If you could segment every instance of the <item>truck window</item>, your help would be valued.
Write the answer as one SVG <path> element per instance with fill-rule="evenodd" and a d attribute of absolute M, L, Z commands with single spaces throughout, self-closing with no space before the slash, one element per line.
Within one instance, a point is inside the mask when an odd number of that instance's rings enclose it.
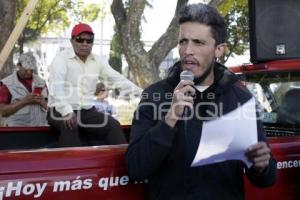
<path fill-rule="evenodd" d="M 262 121 L 266 124 L 279 126 L 283 126 L 290 125 L 300 127 L 300 103 L 299 105 L 300 97 L 300 72 L 278 72 L 276 73 L 263 73 L 244 74 L 241 76 L 245 84 L 250 91 L 254 96 L 256 98 L 261 116 Z"/>

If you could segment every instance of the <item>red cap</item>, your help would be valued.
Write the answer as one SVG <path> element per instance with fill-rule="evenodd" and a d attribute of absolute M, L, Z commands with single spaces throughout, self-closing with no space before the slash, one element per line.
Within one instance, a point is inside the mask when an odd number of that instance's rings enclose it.
<path fill-rule="evenodd" d="M 85 32 L 91 33 L 94 34 L 94 33 L 91 27 L 87 24 L 83 23 L 78 23 L 80 24 L 75 25 L 72 30 L 71 36 L 73 37 L 77 36 L 82 33 Z"/>

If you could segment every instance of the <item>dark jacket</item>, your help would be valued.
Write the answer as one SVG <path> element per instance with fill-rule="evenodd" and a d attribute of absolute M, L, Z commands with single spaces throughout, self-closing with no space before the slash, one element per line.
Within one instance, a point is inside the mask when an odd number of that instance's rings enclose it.
<path fill-rule="evenodd" d="M 267 170 L 263 174 L 258 174 L 252 169 L 248 170 L 241 161 L 228 161 L 197 167 L 190 167 L 197 150 L 200 140 L 203 120 L 194 117 L 187 121 L 186 127 L 183 121 L 178 121 L 174 129 L 170 127 L 164 122 L 164 117 L 170 105 L 173 91 L 179 81 L 179 73 L 175 71 L 169 77 L 152 85 L 144 90 L 141 101 L 137 110 L 136 110 L 132 126 L 130 142 L 126 155 L 129 177 L 135 180 L 141 180 L 148 179 L 149 182 L 147 186 L 148 199 L 153 200 L 167 200 L 186 199 L 190 200 L 239 199 L 244 199 L 244 191 L 243 178 L 245 169 L 248 178 L 253 184 L 259 187 L 267 187 L 273 184 L 276 178 L 276 163 L 273 157 Z M 239 103 L 243 104 L 249 100 L 252 96 L 248 90 L 240 83 L 235 75 L 219 64 L 216 64 L 214 68 L 215 78 L 215 83 L 202 93 L 197 90 L 194 102 L 194 108 L 200 102 L 208 102 L 223 103 L 223 113 L 225 114 L 235 109 Z M 207 117 L 209 112 L 214 110 L 209 104 L 198 107 L 198 112 L 200 116 Z M 261 122 L 258 120 L 258 141 L 265 141 L 265 137 Z"/>

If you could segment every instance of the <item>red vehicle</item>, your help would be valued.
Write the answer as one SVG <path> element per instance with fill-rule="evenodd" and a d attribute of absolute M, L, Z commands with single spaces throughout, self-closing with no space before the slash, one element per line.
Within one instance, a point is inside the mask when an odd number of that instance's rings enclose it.
<path fill-rule="evenodd" d="M 74 148 L 54 148 L 56 133 L 47 127 L 35 128 L 17 128 L 1 127 L 0 132 L 0 200 L 5 199 L 23 200 L 28 199 L 46 199 L 50 200 L 57 199 L 84 199 L 141 200 L 145 199 L 143 185 L 148 181 L 140 182 L 131 181 L 127 175 L 124 159 L 124 153 L 127 145 L 82 147 Z M 300 105 L 300 60 L 288 60 L 286 61 L 277 61 L 260 64 L 240 66 L 231 68 L 232 71 L 238 74 L 257 99 L 261 109 L 261 115 L 266 133 L 274 155 L 277 160 L 278 176 L 277 182 L 273 187 L 266 189 L 260 189 L 253 187 L 245 178 L 246 199 L 250 200 L 271 199 L 275 200 L 280 199 L 291 200 L 300 199 Z M 128 137 L 130 127 L 125 125 L 124 130 Z"/>

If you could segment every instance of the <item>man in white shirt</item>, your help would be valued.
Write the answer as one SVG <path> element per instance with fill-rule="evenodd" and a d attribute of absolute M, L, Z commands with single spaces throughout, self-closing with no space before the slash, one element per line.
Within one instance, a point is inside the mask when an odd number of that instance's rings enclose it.
<path fill-rule="evenodd" d="M 57 54 L 49 68 L 49 90 L 48 107 L 49 105 L 48 120 L 49 124 L 60 132 L 59 141 L 59 146 L 82 146 L 82 139 L 86 139 L 89 145 L 114 144 L 126 143 L 126 141 L 119 122 L 110 116 L 97 112 L 94 106 L 94 93 L 98 79 L 106 79 L 110 85 L 113 83 L 123 91 L 127 93 L 139 91 L 140 89 L 131 82 L 110 67 L 109 65 L 105 64 L 101 58 L 91 53 L 94 39 L 94 33 L 91 27 L 86 24 L 81 23 L 74 26 L 71 35 L 71 43 L 74 49 L 68 49 Z"/>

